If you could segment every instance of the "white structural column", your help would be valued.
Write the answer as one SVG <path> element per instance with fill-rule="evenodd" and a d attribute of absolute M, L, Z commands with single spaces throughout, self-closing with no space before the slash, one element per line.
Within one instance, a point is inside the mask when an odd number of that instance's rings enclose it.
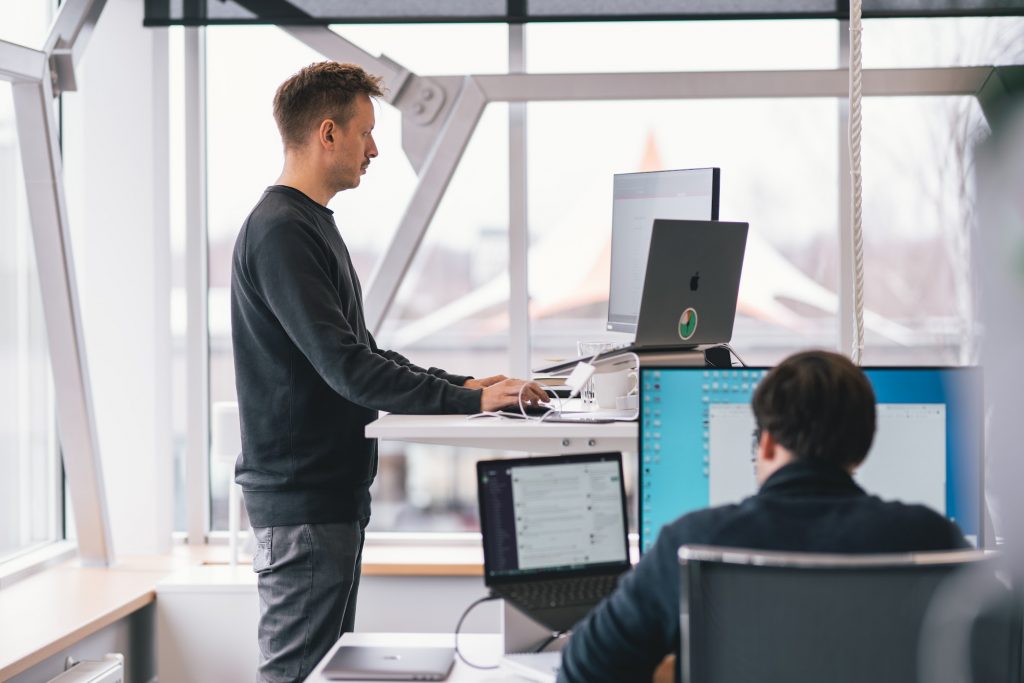
<path fill-rule="evenodd" d="M 92 375 L 91 384 L 97 436 L 103 463 L 111 530 L 118 554 L 160 554 L 171 550 L 173 495 L 169 305 L 170 279 L 168 121 L 168 30 L 142 28 L 142 7 L 134 0 L 109 0 L 76 73 L 78 92 L 65 94 L 63 102 L 63 154 L 83 325 Z M 127 106 L 111 106 L 111 102 L 124 102 Z"/>
<path fill-rule="evenodd" d="M 51 364 L 54 376 L 59 433 L 76 523 L 80 557 L 85 565 L 108 565 L 114 558 L 92 402 L 88 365 L 80 316 L 67 210 L 64 196 L 56 114 L 48 70 L 44 70 L 37 81 L 14 82 L 13 92 L 21 153 L 41 288 Z"/>
<path fill-rule="evenodd" d="M 365 296 L 365 314 L 369 329 L 379 329 L 412 260 L 454 173 L 487 102 L 474 77 L 468 76 L 462 79 L 462 85 L 442 129 L 427 157 L 419 174 L 420 179 L 388 248 L 370 279 Z"/>
<path fill-rule="evenodd" d="M 186 490 L 188 543 L 204 544 L 209 527 L 209 347 L 208 324 L 208 249 L 206 184 L 205 28 L 185 28 L 185 160 L 186 232 L 187 364 L 186 393 L 189 398 L 186 419 Z"/>
<path fill-rule="evenodd" d="M 510 325 L 509 351 L 510 373 L 516 377 L 530 377 L 531 337 L 529 307 L 529 273 L 528 253 L 529 247 L 527 161 L 527 102 L 509 103 L 509 276 L 510 292 L 508 313 Z M 521 73 L 526 71 L 526 49 L 525 27 L 521 24 L 510 24 L 508 28 L 509 34 L 509 61 L 508 68 L 510 73 Z"/>

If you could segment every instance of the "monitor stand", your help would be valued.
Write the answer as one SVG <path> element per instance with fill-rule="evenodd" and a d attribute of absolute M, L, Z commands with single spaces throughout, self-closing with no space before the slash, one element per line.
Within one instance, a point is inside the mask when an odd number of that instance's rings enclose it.
<path fill-rule="evenodd" d="M 505 654 L 522 653 L 532 653 L 549 640 L 552 634 L 549 629 L 535 621 L 529 616 L 506 601 L 502 601 L 503 644 Z M 544 651 L 555 651 L 561 649 L 567 639 L 561 638 L 547 646 Z"/>

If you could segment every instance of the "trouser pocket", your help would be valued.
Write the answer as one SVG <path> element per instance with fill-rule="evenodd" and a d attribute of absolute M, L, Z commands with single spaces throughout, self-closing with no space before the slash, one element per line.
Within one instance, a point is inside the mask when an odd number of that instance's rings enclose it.
<path fill-rule="evenodd" d="M 256 539 L 256 550 L 253 559 L 253 571 L 258 574 L 270 571 L 273 560 L 272 545 L 273 531 L 273 527 L 265 527 L 261 528 L 252 528 Z"/>

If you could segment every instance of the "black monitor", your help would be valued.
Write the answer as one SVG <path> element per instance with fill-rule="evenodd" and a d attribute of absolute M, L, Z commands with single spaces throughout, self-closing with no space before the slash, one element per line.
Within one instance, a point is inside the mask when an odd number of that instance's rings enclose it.
<path fill-rule="evenodd" d="M 654 219 L 703 220 L 719 220 L 719 200 L 720 168 L 702 168 L 636 173 L 615 174 L 613 184 L 613 210 L 610 283 L 607 329 L 632 333 L 636 331 Z"/>
<path fill-rule="evenodd" d="M 757 492 L 751 457 L 754 418 L 750 404 L 752 393 L 769 368 L 642 368 L 640 387 L 639 512 L 640 552 L 651 548 L 662 526 L 693 510 L 736 502 Z M 864 369 L 877 397 L 876 435 L 868 456 L 854 477 L 865 490 L 886 499 L 925 504 L 955 521 L 968 538 L 982 548 L 983 518 L 983 450 L 981 372 L 978 368 L 938 367 L 877 367 Z"/>

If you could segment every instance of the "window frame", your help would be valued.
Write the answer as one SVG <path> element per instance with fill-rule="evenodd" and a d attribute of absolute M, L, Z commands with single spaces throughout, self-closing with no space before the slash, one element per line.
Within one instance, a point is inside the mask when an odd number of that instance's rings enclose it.
<path fill-rule="evenodd" d="M 510 253 L 509 268 L 513 295 L 508 303 L 513 337 L 509 355 L 514 375 L 528 372 L 530 338 L 527 288 L 526 221 L 528 197 L 526 190 L 526 131 L 525 110 L 528 102 L 571 98 L 555 96 L 560 84 L 590 82 L 582 90 L 601 90 L 595 81 L 604 78 L 618 85 L 617 96 L 623 99 L 629 90 L 637 90 L 636 100 L 658 85 L 682 78 L 691 81 L 689 94 L 668 99 L 696 99 L 798 97 L 835 99 L 839 124 L 840 168 L 847 164 L 845 86 L 849 28 L 846 20 L 835 21 L 840 38 L 838 69 L 815 71 L 736 72 L 613 74 L 525 74 L 525 44 L 522 25 L 509 24 L 509 69 L 507 74 L 473 77 L 484 91 L 486 103 L 509 102 Z M 189 167 L 186 192 L 191 220 L 187 220 L 190 272 L 187 282 L 189 307 L 188 346 L 189 405 L 186 497 L 189 543 L 218 540 L 224 532 L 210 529 L 209 448 L 209 342 L 207 313 L 205 192 L 205 113 L 202 90 L 205 78 L 204 27 L 188 27 L 185 34 L 195 36 L 186 42 L 186 146 L 196 165 Z M 865 96 L 944 95 L 982 96 L 981 86 L 994 67 L 940 67 L 915 69 L 882 69 L 865 71 Z M 848 174 L 840 172 L 838 212 L 840 262 L 838 327 L 840 350 L 852 347 L 854 315 L 852 277 L 848 277 L 853 261 L 852 230 L 849 212 L 851 189 Z M 377 532 L 369 535 L 370 543 L 430 542 L 436 532 Z M 403 268 L 386 262 L 393 255 L 386 251 L 379 269 Z M 571 99 L 609 99 L 576 92 Z M 540 85 L 540 97 L 533 97 L 528 84 Z M 280 27 L 301 40 L 301 31 Z M 466 543 L 472 543 L 477 534 L 465 532 Z M 625 79 L 642 79 L 639 87 Z M 431 180 L 421 174 L 418 183 Z"/>

